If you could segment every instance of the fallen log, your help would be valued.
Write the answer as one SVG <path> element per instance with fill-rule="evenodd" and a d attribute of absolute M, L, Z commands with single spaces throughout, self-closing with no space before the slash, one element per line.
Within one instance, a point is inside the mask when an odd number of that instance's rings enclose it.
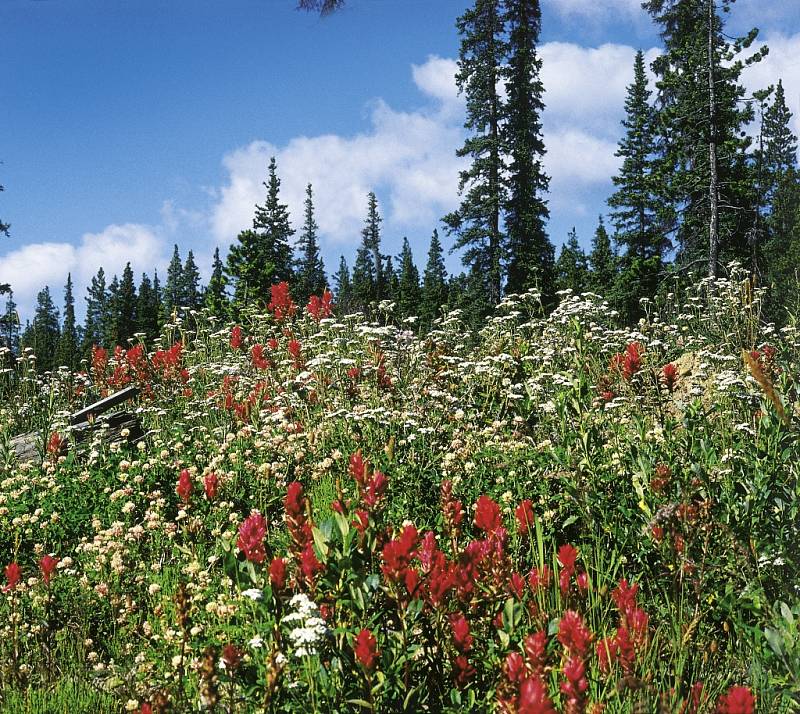
<path fill-rule="evenodd" d="M 88 441 L 95 432 L 100 431 L 104 440 L 110 442 L 122 440 L 135 443 L 145 435 L 136 413 L 123 411 L 106 414 L 108 410 L 136 396 L 139 392 L 139 388 L 131 386 L 108 396 L 70 415 L 68 421 L 67 434 L 61 445 L 59 454 L 65 453 L 71 441 L 78 444 Z M 10 439 L 10 451 L 16 454 L 17 461 L 22 463 L 40 460 L 43 456 L 42 432 L 33 431 Z"/>

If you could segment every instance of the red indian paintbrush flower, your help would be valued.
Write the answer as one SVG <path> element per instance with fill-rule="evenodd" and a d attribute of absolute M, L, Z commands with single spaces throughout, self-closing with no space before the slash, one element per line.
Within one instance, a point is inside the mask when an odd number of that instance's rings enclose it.
<path fill-rule="evenodd" d="M 251 362 L 256 369 L 267 370 L 270 366 L 270 360 L 265 355 L 263 346 L 260 344 L 254 344 L 251 349 Z"/>
<path fill-rule="evenodd" d="M 332 313 L 332 303 L 333 295 L 329 290 L 325 289 L 321 297 L 312 295 L 309 299 L 306 309 L 308 313 L 318 322 L 324 318 L 330 317 Z"/>
<path fill-rule="evenodd" d="M 243 341 L 242 330 L 240 326 L 237 325 L 232 328 L 230 338 L 230 347 L 234 350 L 238 350 L 241 346 Z"/>
<path fill-rule="evenodd" d="M 227 644 L 222 651 L 221 661 L 224 665 L 226 671 L 234 672 L 240 666 L 242 659 L 242 652 L 233 644 Z"/>
<path fill-rule="evenodd" d="M 362 629 L 356 637 L 354 641 L 354 653 L 357 660 L 367 671 L 371 671 L 374 667 L 378 656 L 376 637 L 367 629 Z"/>
<path fill-rule="evenodd" d="M 189 472 L 186 468 L 180 471 L 176 491 L 184 503 L 188 503 L 190 497 L 193 489 L 191 477 Z"/>
<path fill-rule="evenodd" d="M 3 592 L 6 593 L 16 588 L 21 579 L 22 574 L 20 566 L 16 563 L 12 562 L 4 568 L 4 573 L 8 584 L 3 588 Z"/>
<path fill-rule="evenodd" d="M 237 546 L 244 555 L 247 560 L 256 563 L 263 563 L 266 558 L 264 546 L 264 539 L 266 535 L 267 525 L 266 521 L 263 515 L 257 511 L 253 511 L 242 523 L 239 528 L 239 536 L 237 542 Z"/>
<path fill-rule="evenodd" d="M 47 451 L 51 455 L 56 456 L 60 454 L 62 447 L 64 444 L 64 439 L 57 432 L 53 432 L 48 440 Z"/>
<path fill-rule="evenodd" d="M 578 613 L 572 610 L 566 610 L 559 623 L 558 639 L 571 655 L 577 655 L 581 657 L 585 657 L 588 651 L 592 636 L 590 631 Z"/>
<path fill-rule="evenodd" d="M 49 585 L 50 580 L 59 562 L 59 558 L 47 554 L 40 559 L 39 564 L 45 584 Z"/>
<path fill-rule="evenodd" d="M 275 558 L 270 562 L 269 575 L 271 584 L 274 589 L 279 591 L 284 589 L 286 582 L 286 561 L 282 558 Z"/>
<path fill-rule="evenodd" d="M 678 374 L 676 366 L 670 362 L 661 369 L 661 380 L 667 390 L 671 393 L 673 392 L 678 378 Z"/>
<path fill-rule="evenodd" d="M 515 515 L 518 525 L 518 532 L 523 535 L 528 533 L 534 526 L 534 518 L 533 505 L 531 499 L 525 499 L 519 504 L 515 510 Z"/>
<path fill-rule="evenodd" d="M 517 707 L 517 714 L 556 714 L 551 701 L 548 697 L 546 687 L 543 682 L 539 677 L 530 677 L 523 680 L 520 685 Z"/>
<path fill-rule="evenodd" d="M 290 295 L 288 282 L 284 281 L 278 284 L 272 285 L 271 290 L 271 299 L 268 308 L 273 314 L 276 320 L 280 322 L 286 318 L 294 315 L 297 308 Z"/>
<path fill-rule="evenodd" d="M 470 632 L 469 623 L 461 612 L 449 615 L 449 620 L 453 636 L 454 645 L 461 654 L 466 654 L 472 648 L 473 642 L 473 638 Z"/>
<path fill-rule="evenodd" d="M 204 488 L 207 499 L 211 501 L 215 499 L 218 491 L 219 480 L 217 475 L 213 472 L 208 474 L 204 478 Z"/>
<path fill-rule="evenodd" d="M 732 686 L 725 695 L 721 696 L 717 704 L 717 714 L 753 714 L 755 706 L 755 698 L 748 687 L 740 686 Z"/>
<path fill-rule="evenodd" d="M 488 534 L 496 532 L 502 525 L 499 505 L 488 496 L 482 495 L 476 500 L 475 523 L 476 526 Z"/>

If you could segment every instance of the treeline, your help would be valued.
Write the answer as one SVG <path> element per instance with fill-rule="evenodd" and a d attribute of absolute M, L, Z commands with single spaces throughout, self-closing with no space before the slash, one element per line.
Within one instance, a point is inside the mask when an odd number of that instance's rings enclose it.
<path fill-rule="evenodd" d="M 183 262 L 176 245 L 163 287 L 156 273 L 142 276 L 136 288 L 130 266 L 108 282 L 101 268 L 87 290 L 85 324 L 76 325 L 71 278 L 65 286 L 62 320 L 47 287 L 39 295 L 35 317 L 20 336 L 12 293 L 0 322 L 0 338 L 16 352 L 20 345 L 34 348 L 41 370 L 57 364 L 74 365 L 93 344 L 126 344 L 136 332 L 152 339 L 175 309 L 207 307 L 219 319 L 234 318 L 246 303 L 268 299 L 270 285 L 287 279 L 298 304 L 330 287 L 340 312 L 367 311 L 382 299 L 394 302 L 397 320 L 415 315 L 422 330 L 445 308 L 461 308 L 467 320 L 476 325 L 505 294 L 538 288 L 545 310 L 555 304 L 559 290 L 594 291 L 607 298 L 625 325 L 642 316 L 641 301 L 680 281 L 717 276 L 734 258 L 748 267 L 753 282 L 771 286 L 769 316 L 780 322 L 797 299 L 796 267 L 800 264 L 800 175 L 797 164 L 797 142 L 781 81 L 748 97 L 741 82 L 742 72 L 765 56 L 768 50 L 750 51 L 757 32 L 733 39 L 725 31 L 724 20 L 734 0 L 649 0 L 642 4 L 661 31 L 665 51 L 650 65 L 656 81 L 651 87 L 643 53 L 637 52 L 624 106 L 623 133 L 617 152 L 620 162 L 606 216 L 600 216 L 588 253 L 573 229 L 557 255 L 546 229 L 549 216 L 541 119 L 545 106 L 538 51 L 541 17 L 538 0 L 477 0 L 456 22 L 461 41 L 456 82 L 466 101 L 466 141 L 456 153 L 470 161 L 460 176 L 458 209 L 441 219 L 450 249 L 460 251 L 465 271 L 448 276 L 439 231 L 433 230 L 424 267 L 420 270 L 405 237 L 399 255 L 386 254 L 376 194 L 369 192 L 360 243 L 350 264 L 343 255 L 329 282 L 320 254 L 312 186 L 308 185 L 300 232 L 293 227 L 287 207 L 282 201 L 275 158 L 269 163 L 265 202 L 256 206 L 252 228 L 240 232 L 224 261 L 215 252 L 209 284 L 202 287 L 192 251 Z"/>

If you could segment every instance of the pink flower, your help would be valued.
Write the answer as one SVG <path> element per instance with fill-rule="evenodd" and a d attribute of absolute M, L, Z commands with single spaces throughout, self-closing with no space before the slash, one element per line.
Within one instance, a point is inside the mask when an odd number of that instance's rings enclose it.
<path fill-rule="evenodd" d="M 367 629 L 362 629 L 355 639 L 354 644 L 354 653 L 357 660 L 367 671 L 371 671 L 374 667 L 378 656 L 376 637 Z"/>
<path fill-rule="evenodd" d="M 462 654 L 469 652 L 473 644 L 473 638 L 470 632 L 469 623 L 461 612 L 450 615 L 449 620 L 453 636 L 454 643 L 457 650 Z"/>
<path fill-rule="evenodd" d="M 257 511 L 253 511 L 243 522 L 239 528 L 239 536 L 237 542 L 237 546 L 242 552 L 247 560 L 256 563 L 263 563 L 266 558 L 264 546 L 264 540 L 266 535 L 267 525 L 264 516 Z"/>
<path fill-rule="evenodd" d="M 517 714 L 555 714 L 555 710 L 551 701 L 548 697 L 546 688 L 540 677 L 528 677 L 521 682 L 519 690 L 519 697 L 517 707 Z"/>
<path fill-rule="evenodd" d="M 188 503 L 191 494 L 193 489 L 191 477 L 189 472 L 186 468 L 180 472 L 176 491 L 184 503 Z"/>
<path fill-rule="evenodd" d="M 583 658 L 587 653 L 592 636 L 590 631 L 586 626 L 578 613 L 572 610 L 566 610 L 559 623 L 558 639 L 571 655 L 578 655 Z"/>
<path fill-rule="evenodd" d="M 578 555 L 578 550 L 573 546 L 569 544 L 565 544 L 560 547 L 557 554 L 558 560 L 564 569 L 568 571 L 572 574 L 575 569 L 575 565 Z"/>
<path fill-rule="evenodd" d="M 286 582 L 286 563 L 284 559 L 280 558 L 275 558 L 270 562 L 269 575 L 271 584 L 274 589 L 278 591 L 283 590 Z"/>

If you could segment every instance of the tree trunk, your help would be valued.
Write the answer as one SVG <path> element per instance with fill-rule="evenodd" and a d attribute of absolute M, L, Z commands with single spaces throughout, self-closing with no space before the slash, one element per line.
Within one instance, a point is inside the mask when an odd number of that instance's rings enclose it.
<path fill-rule="evenodd" d="M 708 277 L 713 278 L 717 277 L 720 248 L 719 223 L 719 193 L 716 146 L 715 85 L 714 60 L 714 24 L 715 13 L 714 0 L 708 0 L 708 74 L 709 108 L 709 197 L 710 205 L 709 238 Z"/>

